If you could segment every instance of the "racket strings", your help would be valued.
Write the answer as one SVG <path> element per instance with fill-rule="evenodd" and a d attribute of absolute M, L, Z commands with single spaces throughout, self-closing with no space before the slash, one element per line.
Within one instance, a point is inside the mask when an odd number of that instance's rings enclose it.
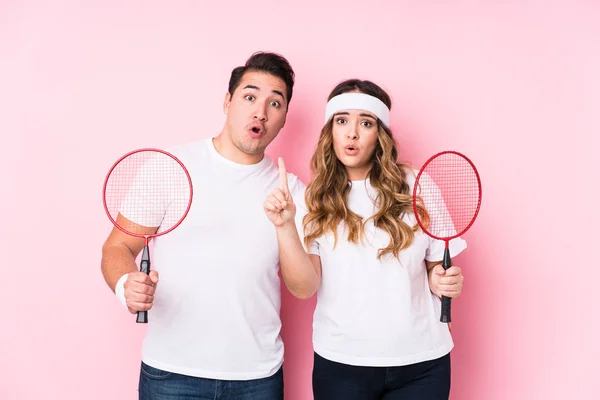
<path fill-rule="evenodd" d="M 430 215 L 430 223 L 427 229 L 432 235 L 440 237 L 451 237 L 461 233 L 470 225 L 478 212 L 480 201 L 480 183 L 476 172 L 470 162 L 460 155 L 453 153 L 444 153 L 433 159 L 425 166 L 418 183 L 424 204 Z"/>
<path fill-rule="evenodd" d="M 122 229 L 133 234 L 149 234 L 148 228 L 158 228 L 157 233 L 167 231 L 179 223 L 186 213 L 189 206 L 191 193 L 189 179 L 184 169 L 175 159 L 168 155 L 157 151 L 146 150 L 133 153 L 120 160 L 111 171 L 105 187 L 105 200 L 107 209 L 111 217 Z"/>

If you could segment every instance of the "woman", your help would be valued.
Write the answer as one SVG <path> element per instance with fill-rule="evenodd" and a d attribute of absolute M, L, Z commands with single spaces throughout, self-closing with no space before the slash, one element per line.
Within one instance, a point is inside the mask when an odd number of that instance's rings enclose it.
<path fill-rule="evenodd" d="M 450 387 L 450 353 L 453 343 L 448 326 L 439 321 L 440 295 L 456 298 L 461 292 L 463 278 L 460 268 L 454 266 L 445 271 L 440 267 L 445 243 L 431 239 L 418 228 L 412 206 L 412 190 L 416 173 L 406 165 L 397 162 L 398 152 L 389 124 L 391 101 L 387 93 L 371 81 L 349 80 L 338 84 L 329 96 L 326 112 L 326 123 L 321 132 L 311 163 L 313 178 L 305 190 L 306 210 L 300 235 L 294 220 L 296 209 L 287 188 L 285 167 L 280 159 L 281 185 L 265 201 L 265 212 L 276 227 L 279 242 L 282 276 L 291 293 L 300 298 L 309 298 L 317 291 L 313 339 L 314 351 L 313 388 L 315 400 L 422 399 L 448 399 Z M 467 245 L 459 237 L 450 243 L 451 254 L 458 255 Z M 430 217 L 425 208 L 419 206 L 418 211 L 424 221 Z M 304 248 L 299 237 L 304 236 Z"/>

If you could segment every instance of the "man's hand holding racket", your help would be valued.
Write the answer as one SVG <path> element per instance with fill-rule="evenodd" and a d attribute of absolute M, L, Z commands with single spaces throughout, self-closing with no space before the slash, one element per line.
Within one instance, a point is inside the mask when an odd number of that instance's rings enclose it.
<path fill-rule="evenodd" d="M 135 314 L 140 311 L 147 311 L 151 309 L 153 305 L 155 292 L 159 279 L 158 272 L 155 270 L 151 270 L 149 274 L 140 271 L 130 272 L 124 284 L 124 293 L 128 310 L 133 314 Z"/>

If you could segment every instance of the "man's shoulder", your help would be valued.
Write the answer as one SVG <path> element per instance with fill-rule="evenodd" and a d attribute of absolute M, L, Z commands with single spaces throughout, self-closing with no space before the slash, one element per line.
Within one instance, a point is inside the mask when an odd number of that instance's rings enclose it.
<path fill-rule="evenodd" d="M 294 173 L 287 171 L 288 187 L 292 193 L 296 188 L 303 191 L 306 186 L 302 180 Z M 263 168 L 268 171 L 269 175 L 271 175 L 279 177 L 279 168 L 277 162 L 272 158 L 266 154 L 264 156 L 264 163 Z"/>
<path fill-rule="evenodd" d="M 192 152 L 196 152 L 201 151 L 206 149 L 206 141 L 209 139 L 200 139 L 202 140 L 190 141 L 175 144 L 165 148 L 165 151 L 172 153 L 173 155 L 182 154 L 186 154 Z"/>
<path fill-rule="evenodd" d="M 207 139 L 203 139 L 201 140 L 191 141 L 179 143 L 168 147 L 164 148 L 164 151 L 170 153 L 177 158 L 184 164 L 197 163 L 207 158 L 203 157 L 204 153 L 208 153 L 208 148 L 206 144 Z"/>

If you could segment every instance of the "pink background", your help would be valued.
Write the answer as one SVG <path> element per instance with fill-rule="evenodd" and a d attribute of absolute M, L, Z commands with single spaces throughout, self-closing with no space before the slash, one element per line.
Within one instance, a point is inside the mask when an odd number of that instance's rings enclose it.
<path fill-rule="evenodd" d="M 262 49 L 280 52 L 290 60 L 298 75 L 287 125 L 269 150 L 271 156 L 284 156 L 289 168 L 305 180 L 309 179 L 308 161 L 322 123 L 326 96 L 338 81 L 352 77 L 375 80 L 391 93 L 394 103 L 391 115 L 403 156 L 418 167 L 434 152 L 452 148 L 469 155 L 480 169 L 484 186 L 482 211 L 468 235 L 469 250 L 456 260 L 466 275 L 463 296 L 453 303 L 455 349 L 452 354 L 452 400 L 600 399 L 598 286 L 600 281 L 597 262 L 599 214 L 598 183 L 595 149 L 600 133 L 600 3 L 595 1 L 550 1 L 370 2 L 277 2 L 247 1 L 204 4 L 199 1 L 15 1 L 0 1 L 0 177 L 2 220 L 0 224 L 0 399 L 136 399 L 140 349 L 145 327 L 135 324 L 103 282 L 99 267 L 101 246 L 111 227 L 102 207 L 101 188 L 107 170 L 122 153 L 140 147 L 164 147 L 217 134 L 225 121 L 221 107 L 231 69 L 243 63 L 252 52 Z M 311 400 L 311 322 L 314 300 L 298 301 L 285 292 L 283 302 L 286 399 Z"/>

